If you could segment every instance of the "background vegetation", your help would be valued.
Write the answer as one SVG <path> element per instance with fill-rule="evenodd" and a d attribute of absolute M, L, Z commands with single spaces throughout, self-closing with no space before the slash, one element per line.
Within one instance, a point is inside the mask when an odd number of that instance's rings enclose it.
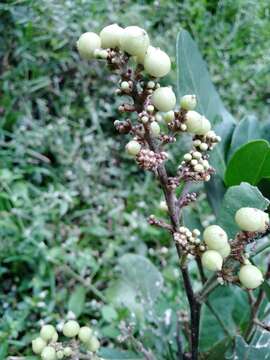
<path fill-rule="evenodd" d="M 7 355 L 31 354 L 29 343 L 43 321 L 59 323 L 66 318 L 69 310 L 83 321 L 90 321 L 104 339 L 103 347 L 117 343 L 120 321 L 131 317 L 127 310 L 116 306 L 115 279 L 119 278 L 118 269 L 126 270 L 133 258 L 121 257 L 129 252 L 144 255 L 157 264 L 166 282 L 155 315 L 147 311 L 151 298 L 146 294 L 144 306 L 134 309 L 141 322 L 136 334 L 144 337 L 147 346 L 157 349 L 163 359 L 170 359 L 170 342 L 176 327 L 173 315 L 183 301 L 178 284 L 177 262 L 172 245 L 163 233 L 149 227 L 146 222 L 146 216 L 157 211 L 160 195 L 151 175 L 142 173 L 131 160 L 122 153 L 124 144 L 111 125 L 117 117 L 117 103 L 114 96 L 114 77 L 96 62 L 87 63 L 80 60 L 75 47 L 76 40 L 82 32 L 89 30 L 98 31 L 106 24 L 117 22 L 122 26 L 136 24 L 145 28 L 150 34 L 154 44 L 163 48 L 175 59 L 175 40 L 180 27 L 189 30 L 208 64 L 212 79 L 228 109 L 239 121 L 249 113 L 263 121 L 269 117 L 270 85 L 269 71 L 270 55 L 269 39 L 270 27 L 269 19 L 270 7 L 269 1 L 241 0 L 128 1 L 86 0 L 61 1 L 45 0 L 36 1 L 23 0 L 0 3 L 2 41 L 0 42 L 1 74 L 0 103 L 1 128 L 0 133 L 0 315 L 0 359 L 5 359 Z M 212 319 L 208 316 L 206 320 L 209 330 L 207 338 L 201 340 L 202 348 L 206 350 L 214 341 L 218 341 Z M 194 210 L 203 224 L 211 220 L 206 202 Z M 131 289 L 125 285 L 134 281 L 134 275 L 125 273 L 125 280 L 121 284 L 127 297 Z M 241 300 L 238 296 L 238 304 L 234 311 L 235 318 L 241 318 Z M 227 297 L 223 290 L 219 306 L 222 311 Z M 158 326 L 165 311 L 169 320 Z M 176 73 L 172 72 L 170 81 L 176 84 Z M 129 348 L 126 343 L 121 348 Z"/>

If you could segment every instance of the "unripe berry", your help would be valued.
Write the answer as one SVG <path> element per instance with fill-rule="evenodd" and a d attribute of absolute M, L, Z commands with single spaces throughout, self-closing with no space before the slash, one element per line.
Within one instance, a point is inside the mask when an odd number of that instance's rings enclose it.
<path fill-rule="evenodd" d="M 115 48 L 120 46 L 120 40 L 123 33 L 124 29 L 117 24 L 114 24 L 104 27 L 100 33 L 101 43 L 102 48 Z"/>
<path fill-rule="evenodd" d="M 176 103 L 176 99 L 175 95 L 173 91 L 170 87 L 161 87 L 157 89 L 156 89 L 151 97 L 151 99 L 155 107 L 159 110 L 164 112 L 168 112 L 174 108 Z"/>
<path fill-rule="evenodd" d="M 65 347 L 63 351 L 64 351 L 64 355 L 67 356 L 71 356 L 72 354 L 72 348 L 70 347 Z"/>
<path fill-rule="evenodd" d="M 149 38 L 145 30 L 139 27 L 135 26 L 129 26 L 123 30 L 120 40 L 120 48 L 124 51 L 131 55 L 138 56 L 143 56 L 146 52 L 149 45 Z"/>
<path fill-rule="evenodd" d="M 168 207 L 166 201 L 160 201 L 159 208 L 160 210 L 168 212 L 166 211 L 168 211 Z"/>
<path fill-rule="evenodd" d="M 203 234 L 203 238 L 209 249 L 213 250 L 217 250 L 221 249 L 227 245 L 228 239 L 226 232 L 219 226 L 217 225 L 210 225 L 205 229 Z"/>
<path fill-rule="evenodd" d="M 55 342 L 58 340 L 58 333 L 55 331 L 52 337 L 52 341 Z"/>
<path fill-rule="evenodd" d="M 54 335 L 56 331 L 54 327 L 51 325 L 46 325 L 42 326 L 42 327 L 40 331 L 40 335 L 43 340 L 47 341 L 51 340 Z"/>
<path fill-rule="evenodd" d="M 169 123 L 175 119 L 175 115 L 173 110 L 167 112 L 163 115 L 163 119 L 165 120 L 165 122 Z"/>
<path fill-rule="evenodd" d="M 203 165 L 199 164 L 195 165 L 194 168 L 195 172 L 203 172 L 204 170 L 204 169 Z"/>
<path fill-rule="evenodd" d="M 240 270 L 239 273 L 239 279 L 242 285 L 247 288 L 250 289 L 254 289 L 261 285 L 264 281 L 263 276 L 261 272 L 256 266 L 252 265 L 243 265 Z"/>
<path fill-rule="evenodd" d="M 87 32 L 83 34 L 82 34 L 77 42 L 77 47 L 81 57 L 88 60 L 93 58 L 94 56 L 94 52 L 95 50 L 100 48 L 101 46 L 101 41 L 100 37 L 96 34 L 92 32 Z"/>
<path fill-rule="evenodd" d="M 154 111 L 155 110 L 153 105 L 148 105 L 146 109 L 148 111 L 146 112 L 153 113 Z"/>
<path fill-rule="evenodd" d="M 91 337 L 93 332 L 91 328 L 86 326 L 82 327 L 81 327 L 78 335 L 79 339 L 84 343 L 90 342 L 89 341 Z"/>
<path fill-rule="evenodd" d="M 221 255 L 217 251 L 213 250 L 208 250 L 204 252 L 202 256 L 202 265 L 207 269 L 213 271 L 218 271 L 222 269 L 223 260 Z"/>
<path fill-rule="evenodd" d="M 46 346 L 43 350 L 41 354 L 41 356 L 42 360 L 56 360 L 56 353 L 55 349 L 51 346 Z"/>
<path fill-rule="evenodd" d="M 143 66 L 144 64 L 145 71 L 150 75 L 154 77 L 162 77 L 166 75 L 170 72 L 171 68 L 171 62 L 169 56 L 163 51 L 158 48 L 155 48 L 151 46 L 150 45 L 145 56 Z"/>
<path fill-rule="evenodd" d="M 64 351 L 60 350 L 58 351 L 57 351 L 56 355 L 57 359 L 61 360 L 62 359 L 63 359 L 65 355 L 64 356 Z"/>
<path fill-rule="evenodd" d="M 184 160 L 187 161 L 191 161 L 192 159 L 192 155 L 190 153 L 186 153 L 183 157 Z"/>
<path fill-rule="evenodd" d="M 208 149 L 208 145 L 205 143 L 200 144 L 199 146 L 202 151 L 206 151 Z"/>
<path fill-rule="evenodd" d="M 140 152 L 141 146 L 137 141 L 133 140 L 129 142 L 126 145 L 126 150 L 130 155 L 135 156 Z"/>
<path fill-rule="evenodd" d="M 258 232 L 262 232 L 266 230 L 266 229 L 267 224 L 269 224 L 269 217 L 264 212 L 260 210 L 255 208 L 243 207 L 238 210 L 235 215 L 235 220 L 240 229 L 246 231 Z"/>
<path fill-rule="evenodd" d="M 39 337 L 37 338 L 32 341 L 32 349 L 35 354 L 40 354 L 42 352 L 46 345 L 46 341 L 43 338 Z"/>
<path fill-rule="evenodd" d="M 191 110 L 186 113 L 186 120 L 185 124 L 187 125 L 187 131 L 193 133 L 197 135 L 204 135 L 211 129 L 211 125 L 209 121 L 203 116 L 197 112 Z"/>
<path fill-rule="evenodd" d="M 223 259 L 229 256 L 231 251 L 231 248 L 229 243 L 227 242 L 225 246 L 217 250 L 219 252 Z"/>
<path fill-rule="evenodd" d="M 92 336 L 87 344 L 87 349 L 92 352 L 97 352 L 100 347 L 100 343 L 98 339 L 94 336 L 93 337 Z"/>
<path fill-rule="evenodd" d="M 196 95 L 184 95 L 180 100 L 180 105 L 183 109 L 188 110 L 192 110 L 196 107 L 197 103 L 197 100 Z"/>
<path fill-rule="evenodd" d="M 63 334 L 67 337 L 74 337 L 78 335 L 80 328 L 79 324 L 75 321 L 73 320 L 71 320 L 64 324 L 63 329 Z"/>
<path fill-rule="evenodd" d="M 154 121 L 154 122 L 151 123 L 150 126 L 151 133 L 156 137 L 159 136 L 160 132 L 160 127 L 158 123 Z"/>
<path fill-rule="evenodd" d="M 123 81 L 120 86 L 122 90 L 128 90 L 129 88 L 129 83 L 127 81 Z"/>

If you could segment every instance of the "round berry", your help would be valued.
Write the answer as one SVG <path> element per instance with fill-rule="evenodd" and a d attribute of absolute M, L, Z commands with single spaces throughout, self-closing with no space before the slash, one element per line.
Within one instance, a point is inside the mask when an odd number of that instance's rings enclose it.
<path fill-rule="evenodd" d="M 124 51 L 131 55 L 138 56 L 143 56 L 146 52 L 149 45 L 149 38 L 145 30 L 139 27 L 135 26 L 129 26 L 123 30 L 120 40 L 120 48 Z"/>
<path fill-rule="evenodd" d="M 91 337 L 93 332 L 91 328 L 86 326 L 82 327 L 81 327 L 78 335 L 79 339 L 84 343 L 90 342 L 89 341 Z"/>
<path fill-rule="evenodd" d="M 170 87 L 161 87 L 157 89 L 156 89 L 151 97 L 151 99 L 155 107 L 159 110 L 164 112 L 168 112 L 174 108 L 176 103 L 176 99 L 175 95 L 173 91 Z"/>
<path fill-rule="evenodd" d="M 87 346 L 88 350 L 95 353 L 96 352 L 97 352 L 100 347 L 100 343 L 98 339 L 94 336 L 92 336 L 87 344 Z"/>
<path fill-rule="evenodd" d="M 197 135 L 204 135 L 211 129 L 211 125 L 209 121 L 203 116 L 197 112 L 192 110 L 191 110 L 186 113 L 186 121 L 187 131 L 191 133 L 193 133 Z"/>
<path fill-rule="evenodd" d="M 87 32 L 83 34 L 82 34 L 77 42 L 77 47 L 80 55 L 83 59 L 87 59 L 88 60 L 93 58 L 94 56 L 94 52 L 95 50 L 100 48 L 101 46 L 101 41 L 100 37 L 96 34 L 92 32 Z"/>
<path fill-rule="evenodd" d="M 140 152 L 141 148 L 141 146 L 137 141 L 133 140 L 129 142 L 126 145 L 126 150 L 130 155 L 135 156 Z"/>
<path fill-rule="evenodd" d="M 164 121 L 168 123 L 172 122 L 175 118 L 175 114 L 173 110 L 172 110 L 170 111 L 169 111 L 165 113 L 164 113 L 163 117 Z"/>
<path fill-rule="evenodd" d="M 203 172 L 204 170 L 204 169 L 203 165 L 199 164 L 195 165 L 194 168 L 195 172 Z"/>
<path fill-rule="evenodd" d="M 267 218 L 267 214 L 260 210 L 255 208 L 243 207 L 238 210 L 235 215 L 235 220 L 237 224 L 240 228 L 241 230 L 255 232 L 261 232 L 265 231 L 266 227 Z M 268 218 L 268 222 L 269 224 L 269 220 Z"/>
<path fill-rule="evenodd" d="M 170 72 L 171 68 L 171 62 L 169 56 L 163 51 L 158 48 L 155 48 L 151 46 L 149 46 L 144 59 L 144 63 L 143 64 L 146 72 L 150 75 L 154 77 L 162 77 L 166 75 Z"/>
<path fill-rule="evenodd" d="M 102 48 L 115 48 L 120 46 L 120 40 L 123 33 L 124 29 L 117 24 L 114 24 L 104 27 L 100 33 L 101 44 Z"/>
<path fill-rule="evenodd" d="M 225 246 L 217 250 L 219 252 L 223 259 L 229 256 L 231 252 L 231 248 L 229 243 L 227 242 Z"/>
<path fill-rule="evenodd" d="M 63 351 L 64 351 L 64 355 L 67 356 L 71 356 L 72 354 L 72 348 L 70 347 L 65 347 Z"/>
<path fill-rule="evenodd" d="M 205 229 L 203 234 L 203 238 L 209 249 L 214 250 L 218 250 L 222 248 L 226 245 L 228 241 L 228 237 L 226 233 L 220 226 L 216 225 L 210 225 Z"/>
<path fill-rule="evenodd" d="M 190 153 L 186 153 L 183 157 L 184 160 L 187 161 L 191 161 L 192 159 L 192 155 Z"/>
<path fill-rule="evenodd" d="M 57 351 L 56 355 L 57 359 L 61 360 L 62 359 L 63 359 L 65 355 L 64 352 L 65 351 L 60 350 L 58 351 Z"/>
<path fill-rule="evenodd" d="M 80 328 L 79 324 L 74 320 L 71 320 L 64 324 L 63 329 L 63 334 L 67 337 L 74 337 L 78 335 Z"/>
<path fill-rule="evenodd" d="M 180 105 L 183 109 L 188 110 L 192 110 L 196 107 L 197 103 L 197 100 L 196 95 L 184 95 L 180 100 Z"/>
<path fill-rule="evenodd" d="M 154 121 L 154 122 L 151 123 L 150 126 L 151 133 L 156 137 L 159 136 L 160 132 L 160 127 L 158 123 Z"/>
<path fill-rule="evenodd" d="M 41 356 L 42 360 L 56 360 L 56 353 L 55 349 L 51 346 L 46 346 L 43 350 L 41 354 Z"/>
<path fill-rule="evenodd" d="M 127 81 L 123 81 L 120 86 L 123 91 L 124 89 L 124 91 L 129 89 L 129 83 Z"/>
<path fill-rule="evenodd" d="M 223 260 L 221 255 L 217 251 L 213 250 L 208 250 L 204 252 L 201 259 L 202 261 L 202 265 L 207 269 L 213 271 L 218 271 L 222 269 Z"/>
<path fill-rule="evenodd" d="M 241 266 L 241 268 L 239 272 L 239 279 L 242 285 L 247 288 L 250 289 L 254 289 L 261 285 L 264 281 L 263 276 L 261 272 L 256 266 L 248 264 L 249 265 L 245 265 Z"/>
<path fill-rule="evenodd" d="M 42 326 L 42 327 L 40 331 L 40 335 L 43 340 L 48 341 L 52 339 L 56 331 L 54 327 L 55 326 L 49 325 L 46 325 Z"/>
<path fill-rule="evenodd" d="M 161 210 L 167 212 L 168 211 L 168 207 L 166 201 L 160 201 L 159 208 Z"/>
<path fill-rule="evenodd" d="M 32 349 L 35 354 L 40 354 L 42 352 L 46 345 L 46 341 L 43 338 L 39 337 L 37 338 L 32 341 Z"/>
<path fill-rule="evenodd" d="M 208 149 L 208 145 L 205 143 L 201 143 L 199 146 L 202 151 L 206 151 Z"/>
<path fill-rule="evenodd" d="M 52 337 L 52 341 L 55 342 L 57 342 L 58 338 L 58 333 L 55 331 Z"/>

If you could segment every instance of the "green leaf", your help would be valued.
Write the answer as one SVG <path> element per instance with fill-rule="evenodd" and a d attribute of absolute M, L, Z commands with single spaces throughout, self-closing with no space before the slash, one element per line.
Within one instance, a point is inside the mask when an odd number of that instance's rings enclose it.
<path fill-rule="evenodd" d="M 246 143 L 252 140 L 261 138 L 260 124 L 256 118 L 251 116 L 247 116 L 238 123 L 234 130 L 232 137 L 228 156 L 229 158 L 234 154 L 237 149 Z"/>
<path fill-rule="evenodd" d="M 217 175 L 214 175 L 209 181 L 205 183 L 205 187 L 208 201 L 211 206 L 213 210 L 216 217 L 220 209 L 226 189 L 225 185 L 221 177 Z"/>
<path fill-rule="evenodd" d="M 258 188 L 247 183 L 241 183 L 240 185 L 231 187 L 227 190 L 225 195 L 217 218 L 217 222 L 227 233 L 229 237 L 234 237 L 236 233 L 239 229 L 235 223 L 234 218 L 237 210 L 242 207 L 254 207 L 263 210 L 267 208 L 269 202 L 261 193 Z"/>
<path fill-rule="evenodd" d="M 234 360 L 238 359 L 245 360 L 265 360 L 269 358 L 270 336 L 269 332 L 260 332 L 260 336 L 256 339 L 256 343 L 252 342 L 251 344 L 247 344 L 241 336 L 237 336 L 235 340 L 235 344 L 233 352 L 230 354 L 226 354 L 225 359 L 230 360 Z"/>
<path fill-rule="evenodd" d="M 270 147 L 268 142 L 264 140 L 256 140 L 248 143 L 243 146 L 235 152 L 230 161 L 227 168 L 225 176 L 225 182 L 227 186 L 237 185 L 244 181 L 249 183 L 253 185 L 256 185 L 264 178 L 270 177 Z"/>
<path fill-rule="evenodd" d="M 99 352 L 99 355 L 106 360 L 143 360 L 143 357 L 140 356 L 132 352 L 128 351 L 121 351 L 119 350 L 106 347 L 107 348 L 103 347 L 105 348 L 101 348 Z"/>
<path fill-rule="evenodd" d="M 8 343 L 5 339 L 3 342 L 2 340 L 2 343 L 0 347 L 0 360 L 5 360 L 7 358 L 8 352 L 7 354 L 8 350 Z"/>
<path fill-rule="evenodd" d="M 84 308 L 85 303 L 86 291 L 84 287 L 82 285 L 78 285 L 75 289 L 73 293 L 71 295 L 69 299 L 68 308 L 71 311 L 77 316 L 75 317 L 79 317 L 82 312 Z"/>
<path fill-rule="evenodd" d="M 110 323 L 112 321 L 116 319 L 117 319 L 117 313 L 113 306 L 108 305 L 104 305 L 101 310 L 101 313 L 104 320 Z"/>
<path fill-rule="evenodd" d="M 270 303 L 270 287 L 269 283 L 265 280 L 262 285 L 263 289 L 268 300 Z"/>

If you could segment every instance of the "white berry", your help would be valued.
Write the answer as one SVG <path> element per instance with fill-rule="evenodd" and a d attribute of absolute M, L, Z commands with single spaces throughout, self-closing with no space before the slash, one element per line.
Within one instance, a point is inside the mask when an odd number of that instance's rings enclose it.
<path fill-rule="evenodd" d="M 184 95 L 180 100 L 180 105 L 183 109 L 188 110 L 193 110 L 196 106 L 197 104 L 197 100 L 196 95 Z"/>
<path fill-rule="evenodd" d="M 45 347 L 46 346 L 46 342 L 43 338 L 39 337 L 35 339 L 32 342 L 32 349 L 35 354 L 40 354 Z"/>
<path fill-rule="evenodd" d="M 176 101 L 176 97 L 173 91 L 170 87 L 161 87 L 157 89 L 156 89 L 151 97 L 151 99 L 155 107 L 159 110 L 165 112 L 167 112 L 171 110 L 175 107 Z"/>
<path fill-rule="evenodd" d="M 51 325 L 45 325 L 41 328 L 40 333 L 41 338 L 45 340 L 46 341 L 47 341 L 51 340 L 54 335 L 56 331 L 54 327 Z"/>
<path fill-rule="evenodd" d="M 160 132 L 160 127 L 158 123 L 154 121 L 154 122 L 151 123 L 150 126 L 151 133 L 156 137 L 159 136 Z"/>
<path fill-rule="evenodd" d="M 199 164 L 195 165 L 194 168 L 195 172 L 203 172 L 204 170 L 204 169 L 203 165 Z"/>
<path fill-rule="evenodd" d="M 166 201 L 160 201 L 159 208 L 161 210 L 167 212 L 168 211 L 168 207 Z"/>
<path fill-rule="evenodd" d="M 140 152 L 141 146 L 137 141 L 133 140 L 129 142 L 126 145 L 126 150 L 130 155 L 135 156 Z"/>
<path fill-rule="evenodd" d="M 82 342 L 87 343 L 90 339 L 93 333 L 92 329 L 90 327 L 84 326 L 85 327 L 81 327 L 78 335 L 79 338 Z"/>
<path fill-rule="evenodd" d="M 186 153 L 183 157 L 184 160 L 187 161 L 191 161 L 192 159 L 192 155 L 190 153 Z"/>
<path fill-rule="evenodd" d="M 209 121 L 203 116 L 197 112 L 192 110 L 191 110 L 186 113 L 186 120 L 185 124 L 187 125 L 187 130 L 188 132 L 193 133 L 197 135 L 204 135 L 211 129 L 211 125 Z"/>
<path fill-rule="evenodd" d="M 264 281 L 263 276 L 261 272 L 256 266 L 247 264 L 249 265 L 243 265 L 240 270 L 239 273 L 239 279 L 242 285 L 247 288 L 250 289 L 254 289 L 261 285 Z"/>
<path fill-rule="evenodd" d="M 120 48 L 124 51 L 131 55 L 138 56 L 143 56 L 146 52 L 149 45 L 149 38 L 145 30 L 139 27 L 135 26 L 129 26 L 123 30 L 120 40 Z"/>
<path fill-rule="evenodd" d="M 88 60 L 93 58 L 94 56 L 94 52 L 95 50 L 100 48 L 101 46 L 101 41 L 100 37 L 96 34 L 92 32 L 87 32 L 83 34 L 82 34 L 77 42 L 77 47 L 81 57 Z"/>
<path fill-rule="evenodd" d="M 87 348 L 92 352 L 96 352 L 100 347 L 100 343 L 98 339 L 94 336 L 93 337 L 92 336 L 87 344 Z"/>
<path fill-rule="evenodd" d="M 64 351 L 64 355 L 66 356 L 70 356 L 72 353 L 72 348 L 70 347 L 65 347 L 63 351 Z"/>
<path fill-rule="evenodd" d="M 43 350 L 41 354 L 41 356 L 42 360 L 55 360 L 56 358 L 56 353 L 55 349 L 51 346 L 46 346 Z"/>
<path fill-rule="evenodd" d="M 124 91 L 129 89 L 129 83 L 127 81 L 123 81 L 120 86 L 123 91 L 124 89 Z"/>
<path fill-rule="evenodd" d="M 74 337 L 78 335 L 80 328 L 79 324 L 74 320 L 71 320 L 64 324 L 63 329 L 63 334 L 67 337 Z"/>
<path fill-rule="evenodd" d="M 172 110 L 170 111 L 169 111 L 165 113 L 164 112 L 163 118 L 165 121 L 165 122 L 169 123 L 175 119 L 175 114 L 173 110 Z"/>
<path fill-rule="evenodd" d="M 205 229 L 203 234 L 203 238 L 209 249 L 214 250 L 218 250 L 222 248 L 227 244 L 228 240 L 227 234 L 226 233 L 220 226 L 216 225 L 210 225 Z"/>
<path fill-rule="evenodd" d="M 231 252 L 231 248 L 229 243 L 227 242 L 225 246 L 217 250 L 219 252 L 223 259 L 229 256 Z"/>
<path fill-rule="evenodd" d="M 154 77 L 162 77 L 166 75 L 170 72 L 171 68 L 171 62 L 169 56 L 163 51 L 158 48 L 155 48 L 151 46 L 149 46 L 144 59 L 144 67 L 146 72 L 150 75 Z"/>
<path fill-rule="evenodd" d="M 267 218 L 267 214 L 260 210 L 255 208 L 245 207 L 243 207 L 238 210 L 235 215 L 235 220 L 237 224 L 240 228 L 241 230 L 255 232 L 261 232 L 265 231 L 266 227 L 269 222 L 269 218 Z"/>
<path fill-rule="evenodd" d="M 101 43 L 102 48 L 115 48 L 120 46 L 120 40 L 123 33 L 124 29 L 117 24 L 114 24 L 104 27 L 100 33 Z"/>
<path fill-rule="evenodd" d="M 202 256 L 202 265 L 207 269 L 213 271 L 218 271 L 222 269 L 223 260 L 221 255 L 217 251 L 213 250 L 208 250 L 204 252 Z"/>

